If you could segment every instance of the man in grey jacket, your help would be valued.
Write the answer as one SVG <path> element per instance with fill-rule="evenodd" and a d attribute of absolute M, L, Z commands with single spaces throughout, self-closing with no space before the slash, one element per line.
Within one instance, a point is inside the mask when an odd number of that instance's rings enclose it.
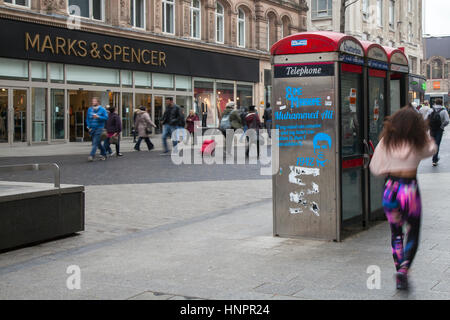
<path fill-rule="evenodd" d="M 429 120 L 430 128 L 430 134 L 434 139 L 438 147 L 436 154 L 432 157 L 432 165 L 437 166 L 439 159 L 439 153 L 440 145 L 445 128 L 450 122 L 449 115 L 446 109 L 442 104 L 442 99 L 438 98 L 435 104 L 432 108 L 427 118 Z"/>

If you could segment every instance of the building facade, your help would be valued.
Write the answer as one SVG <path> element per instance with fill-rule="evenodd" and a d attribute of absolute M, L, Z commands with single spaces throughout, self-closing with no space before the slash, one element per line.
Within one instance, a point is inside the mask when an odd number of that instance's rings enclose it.
<path fill-rule="evenodd" d="M 265 102 L 270 100 L 270 46 L 284 36 L 306 30 L 306 13 L 308 8 L 304 0 L 281 1 L 267 0 L 0 0 L 0 145 L 23 143 L 34 144 L 55 142 L 82 141 L 89 139 L 85 124 L 86 112 L 92 97 L 100 97 L 102 105 L 116 106 L 123 121 L 123 136 L 130 136 L 133 123 L 133 111 L 140 106 L 145 106 L 158 126 L 153 135 L 161 132 L 160 120 L 165 108 L 164 101 L 166 97 L 173 97 L 178 105 L 184 105 L 186 114 L 191 108 L 198 113 L 204 126 L 216 127 L 227 102 L 234 101 L 241 107 L 258 106 L 261 115 Z"/>
<path fill-rule="evenodd" d="M 422 100 L 425 92 L 421 84 L 425 82 L 422 38 L 422 0 L 360 0 L 352 1 L 346 0 L 348 5 L 345 15 L 345 33 L 353 36 L 361 40 L 371 41 L 389 47 L 403 48 L 409 62 L 411 78 L 409 97 L 411 101 L 418 99 Z M 341 21 L 341 7 L 343 0 L 307 0 L 309 8 L 307 23 L 309 31 L 323 30 L 334 31 L 340 31 Z M 416 81 L 419 85 L 415 85 Z"/>
<path fill-rule="evenodd" d="M 439 97 L 443 99 L 444 104 L 449 108 L 450 84 L 450 75 L 449 71 L 450 65 L 450 36 L 444 37 L 432 37 L 424 38 L 425 67 L 427 82 L 426 89 L 426 95 L 425 99 L 428 100 Z"/>

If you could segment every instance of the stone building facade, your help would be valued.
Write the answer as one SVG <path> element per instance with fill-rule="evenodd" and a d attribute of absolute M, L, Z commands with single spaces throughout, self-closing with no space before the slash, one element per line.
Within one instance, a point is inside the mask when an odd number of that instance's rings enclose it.
<path fill-rule="evenodd" d="M 450 36 L 443 36 L 441 37 L 430 37 L 424 38 L 425 65 L 425 69 L 427 81 L 426 99 L 429 100 L 432 98 L 441 97 L 445 105 L 449 108 L 450 84 L 450 74 L 449 70 L 450 66 Z"/>
<path fill-rule="evenodd" d="M 13 47 L 0 49 L 0 87 L 9 93 L 0 96 L 0 114 L 4 113 L 3 122 L 21 122 L 23 128 L 19 135 L 13 127 L 0 140 L 5 143 L 25 142 L 30 143 L 49 143 L 56 140 L 75 141 L 86 139 L 81 123 L 91 95 L 101 95 L 102 103 L 117 105 L 126 124 L 124 135 L 129 135 L 132 125 L 132 113 L 136 106 L 145 104 L 156 121 L 164 110 L 162 99 L 168 96 L 176 97 L 178 103 L 201 114 L 207 113 L 205 126 L 217 126 L 225 103 L 232 100 L 244 107 L 253 104 L 262 112 L 264 104 L 270 100 L 270 80 L 267 76 L 270 66 L 270 46 L 282 37 L 306 30 L 307 0 L 84 0 L 0 0 L 0 22 L 10 27 L 20 43 L 25 43 L 35 51 L 26 53 L 16 42 Z M 87 55 L 84 60 L 74 50 L 74 45 L 79 46 L 78 53 L 85 53 L 85 45 L 104 44 L 100 52 L 107 61 L 96 61 Z M 157 46 L 172 65 L 159 69 L 153 66 L 153 51 L 145 46 Z M 4 26 L 0 34 L 5 40 L 13 37 Z M 14 112 L 16 99 L 23 101 L 23 106 Z M 57 81 L 51 77 L 59 71 L 64 76 Z M 34 97 L 38 95 L 43 106 L 38 107 Z M 41 69 L 40 81 L 36 81 L 33 72 L 38 73 Z M 43 114 L 37 120 L 33 118 L 36 110 Z M 46 42 L 45 34 L 56 38 Z M 39 52 L 39 44 L 47 50 Z M 54 97 L 54 90 L 58 90 L 59 97 Z M 19 119 L 16 114 L 27 115 Z M 116 61 L 118 51 L 121 61 Z M 108 84 L 117 74 L 117 79 Z M 77 44 L 70 42 L 76 38 Z M 216 66 L 221 63 L 230 65 Z M 58 107 L 53 104 L 57 99 Z"/>

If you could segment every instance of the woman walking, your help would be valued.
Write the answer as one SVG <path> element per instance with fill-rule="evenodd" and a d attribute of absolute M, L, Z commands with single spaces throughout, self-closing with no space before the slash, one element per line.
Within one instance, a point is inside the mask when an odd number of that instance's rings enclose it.
<path fill-rule="evenodd" d="M 106 121 L 107 138 L 104 143 L 105 150 L 108 156 L 112 156 L 113 154 L 111 147 L 111 142 L 114 141 L 116 152 L 116 156 L 120 157 L 122 155 L 120 152 L 120 134 L 122 130 L 122 125 L 121 120 L 119 116 L 115 111 L 117 109 L 113 106 L 108 109 L 109 113 L 107 123 Z"/>
<path fill-rule="evenodd" d="M 186 119 L 186 128 L 190 134 L 191 136 L 191 138 L 192 144 L 195 144 L 194 137 L 195 126 L 195 122 L 199 121 L 199 116 L 191 109 L 187 118 Z"/>
<path fill-rule="evenodd" d="M 375 175 L 387 175 L 383 200 L 384 210 L 391 228 L 391 241 L 394 263 L 397 271 L 396 276 L 397 289 L 404 290 L 408 288 L 408 272 L 412 263 L 418 247 L 422 208 L 421 207 L 421 199 L 416 175 L 418 166 L 421 160 L 430 157 L 436 152 L 437 148 L 428 131 L 428 126 L 419 113 L 408 107 L 404 107 L 386 119 L 378 146 L 375 150 L 370 166 L 371 172 Z M 404 244 L 404 236 L 403 228 L 405 224 L 408 231 L 406 235 L 407 239 Z"/>
<path fill-rule="evenodd" d="M 155 147 L 152 143 L 149 138 L 149 127 L 151 126 L 155 128 L 156 128 L 156 126 L 152 121 L 144 106 L 141 106 L 137 111 L 136 109 L 136 114 L 135 127 L 138 132 L 139 137 L 137 142 L 134 147 L 135 151 L 140 151 L 140 145 L 142 140 L 145 140 L 146 143 L 149 151 L 153 149 Z"/>

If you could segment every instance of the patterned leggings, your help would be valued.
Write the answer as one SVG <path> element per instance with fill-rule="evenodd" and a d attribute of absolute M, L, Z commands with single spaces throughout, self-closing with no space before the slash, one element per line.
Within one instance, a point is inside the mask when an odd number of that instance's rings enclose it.
<path fill-rule="evenodd" d="M 391 227 L 391 240 L 393 257 L 395 266 L 398 272 L 407 273 L 412 263 L 418 247 L 421 218 L 421 201 L 419 189 L 416 179 L 408 179 L 389 176 L 386 180 L 383 202 L 384 210 Z M 406 222 L 406 245 L 404 245 L 404 236 L 403 227 Z"/>

